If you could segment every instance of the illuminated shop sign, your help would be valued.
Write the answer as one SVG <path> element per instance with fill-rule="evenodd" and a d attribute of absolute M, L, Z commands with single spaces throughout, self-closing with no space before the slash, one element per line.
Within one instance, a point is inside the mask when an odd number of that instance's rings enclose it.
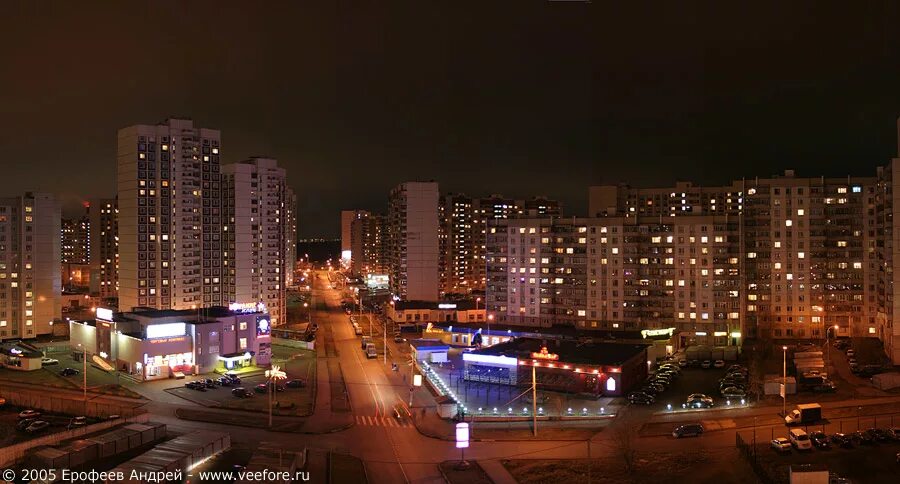
<path fill-rule="evenodd" d="M 180 322 L 178 323 L 172 323 L 148 325 L 146 328 L 146 335 L 148 339 L 161 338 L 166 338 L 186 335 L 186 326 L 184 322 Z"/>
<path fill-rule="evenodd" d="M 96 310 L 96 318 L 109 321 L 113 321 L 113 310 L 106 308 L 99 308 L 99 306 Z"/>
<path fill-rule="evenodd" d="M 265 335 L 269 335 L 271 330 L 270 322 L 268 316 L 258 316 L 256 319 L 257 324 L 256 326 L 257 336 Z"/>
<path fill-rule="evenodd" d="M 438 305 L 438 309 L 456 309 L 457 305 L 454 303 L 439 303 Z"/>
<path fill-rule="evenodd" d="M 178 337 L 164 338 L 152 339 L 148 340 L 150 343 L 157 344 L 163 343 L 182 342 L 187 340 L 187 336 L 182 336 Z"/>
<path fill-rule="evenodd" d="M 267 309 L 264 303 L 261 302 L 257 303 L 229 303 L 229 310 L 235 312 L 244 313 L 267 312 Z"/>
<path fill-rule="evenodd" d="M 557 354 L 549 353 L 546 347 L 542 347 L 540 352 L 532 352 L 530 356 L 534 359 L 538 359 L 551 360 L 555 361 L 559 359 L 559 355 Z"/>
<path fill-rule="evenodd" d="M 667 328 L 663 329 L 641 330 L 641 334 L 644 339 L 648 337 L 665 336 L 671 337 L 676 328 Z"/>

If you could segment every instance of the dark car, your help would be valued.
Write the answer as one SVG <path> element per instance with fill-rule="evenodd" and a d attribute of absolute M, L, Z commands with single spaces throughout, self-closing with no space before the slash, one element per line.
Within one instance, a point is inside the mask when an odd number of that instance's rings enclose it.
<path fill-rule="evenodd" d="M 39 420 L 34 420 L 29 426 L 25 428 L 25 432 L 34 433 L 42 431 L 46 429 L 50 426 L 50 422 Z"/>
<path fill-rule="evenodd" d="M 690 424 L 681 425 L 675 428 L 672 433 L 673 437 L 678 438 L 691 436 L 695 436 L 699 437 L 703 433 L 704 429 L 700 423 L 694 423 Z"/>
<path fill-rule="evenodd" d="M 253 397 L 253 393 L 250 391 L 242 387 L 240 387 L 232 389 L 232 395 L 239 398 L 248 398 Z"/>
<path fill-rule="evenodd" d="M 65 376 L 72 376 L 76 375 L 80 373 L 80 371 L 76 369 L 67 367 L 61 370 L 60 371 L 60 375 Z"/>
<path fill-rule="evenodd" d="M 852 436 L 853 439 L 861 444 L 874 444 L 875 440 L 874 435 L 866 431 L 859 430 L 853 433 Z"/>
<path fill-rule="evenodd" d="M 401 336 L 397 335 L 394 338 L 394 342 L 397 343 L 403 343 L 405 340 L 406 339 Z"/>
<path fill-rule="evenodd" d="M 219 381 L 217 380 L 206 378 L 208 379 L 202 380 L 208 388 L 212 389 L 217 387 L 221 385 Z"/>
<path fill-rule="evenodd" d="M 831 382 L 826 382 L 824 383 L 816 384 L 811 387 L 811 391 L 815 393 L 835 393 L 837 389 L 835 384 Z"/>
<path fill-rule="evenodd" d="M 814 446 L 820 449 L 830 449 L 830 443 L 829 439 L 825 433 L 820 431 L 815 431 L 810 434 L 810 440 Z"/>
<path fill-rule="evenodd" d="M 871 428 L 865 431 L 872 436 L 875 441 L 883 443 L 893 440 L 892 434 L 889 434 L 887 430 L 879 428 Z"/>
<path fill-rule="evenodd" d="M 218 380 L 220 385 L 223 386 L 231 386 L 235 384 L 236 384 L 232 379 L 225 377 L 220 377 Z"/>
<path fill-rule="evenodd" d="M 27 419 L 23 419 L 17 422 L 16 427 L 17 430 L 24 431 L 30 424 L 38 420 L 35 418 L 29 418 Z"/>
<path fill-rule="evenodd" d="M 254 391 L 257 393 L 266 393 L 267 389 L 267 385 L 264 383 L 260 383 L 262 384 L 259 384 L 254 387 Z"/>
<path fill-rule="evenodd" d="M 649 405 L 654 403 L 655 399 L 653 396 L 642 392 L 632 392 L 628 397 L 629 402 L 633 404 L 640 404 Z"/>
<path fill-rule="evenodd" d="M 851 436 L 843 433 L 834 433 L 830 438 L 831 442 L 841 447 L 846 448 L 853 448 L 853 440 Z"/>
<path fill-rule="evenodd" d="M 306 386 L 306 382 L 304 380 L 298 379 L 293 379 L 295 380 L 290 380 L 285 383 L 285 386 L 289 388 L 302 388 Z"/>

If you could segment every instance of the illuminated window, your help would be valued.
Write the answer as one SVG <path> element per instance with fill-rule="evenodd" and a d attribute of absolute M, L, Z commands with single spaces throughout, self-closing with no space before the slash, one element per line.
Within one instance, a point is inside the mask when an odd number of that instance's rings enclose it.
<path fill-rule="evenodd" d="M 242 350 L 247 348 L 247 338 L 245 337 L 241 337 L 239 340 L 239 346 L 241 350 Z M 243 326 L 246 323 L 242 323 Z"/>
<path fill-rule="evenodd" d="M 247 323 L 245 322 L 240 322 L 239 327 L 240 330 L 246 330 L 247 328 Z"/>
<path fill-rule="evenodd" d="M 797 255 L 799 259 L 804 259 L 805 257 L 805 252 L 798 252 L 798 255 Z"/>
<path fill-rule="evenodd" d="M 797 215 L 800 216 L 804 216 L 805 214 L 805 210 L 803 209 L 797 209 Z"/>
<path fill-rule="evenodd" d="M 862 263 L 860 262 L 854 262 L 853 264 L 853 268 L 856 269 L 862 269 Z"/>
<path fill-rule="evenodd" d="M 789 227 L 792 226 L 792 220 L 788 219 L 789 220 L 785 220 L 785 226 Z"/>

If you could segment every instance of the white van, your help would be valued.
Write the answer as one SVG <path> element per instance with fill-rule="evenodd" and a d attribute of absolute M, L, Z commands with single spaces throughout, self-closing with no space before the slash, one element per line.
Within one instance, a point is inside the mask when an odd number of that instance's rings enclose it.
<path fill-rule="evenodd" d="M 789 437 L 791 444 L 798 450 L 812 450 L 812 443 L 807 433 L 802 429 L 796 428 L 790 430 Z"/>

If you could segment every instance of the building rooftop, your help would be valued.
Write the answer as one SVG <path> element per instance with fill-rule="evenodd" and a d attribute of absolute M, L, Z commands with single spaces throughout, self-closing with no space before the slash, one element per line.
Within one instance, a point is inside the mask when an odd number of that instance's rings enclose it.
<path fill-rule="evenodd" d="M 438 349 L 443 348 L 449 350 L 449 346 L 441 341 L 434 339 L 417 339 L 409 341 L 410 345 L 417 349 L 425 348 L 432 349 Z"/>
<path fill-rule="evenodd" d="M 443 301 L 439 302 L 429 301 L 395 301 L 394 308 L 396 311 L 409 310 L 426 309 L 467 310 L 472 310 L 476 309 L 476 301 L 472 300 L 461 300 L 457 301 Z M 482 303 L 478 303 L 478 309 L 484 310 L 486 306 Z"/>
<path fill-rule="evenodd" d="M 128 315 L 133 315 L 151 319 L 160 318 L 181 316 L 186 318 L 190 318 L 194 321 L 201 318 L 216 318 L 232 316 L 242 314 L 248 314 L 247 312 L 237 311 L 233 311 L 226 307 L 220 306 L 215 306 L 206 308 L 181 310 L 167 309 L 159 309 L 143 307 L 135 307 L 132 311 L 128 311 L 124 313 L 126 320 Z"/>
<path fill-rule="evenodd" d="M 644 339 L 639 331 L 582 330 L 566 325 L 557 325 L 545 328 L 517 325 L 492 324 L 482 321 L 474 322 L 461 321 L 450 323 L 432 323 L 432 327 L 446 331 L 450 331 L 451 326 L 453 332 L 464 333 L 475 333 L 480 330 L 483 335 L 545 338 L 558 339 L 589 339 L 603 341 L 635 341 Z"/>
<path fill-rule="evenodd" d="M 532 353 L 541 352 L 541 348 L 546 346 L 549 353 L 558 354 L 560 362 L 582 364 L 618 366 L 623 364 L 646 349 L 648 345 L 644 344 L 624 343 L 586 343 L 570 340 L 545 340 L 534 338 L 516 338 L 506 342 L 472 351 L 476 354 L 493 355 L 521 359 L 530 359 Z"/>
<path fill-rule="evenodd" d="M 36 347 L 24 342 L 18 341 L 8 341 L 6 342 L 0 343 L 0 353 L 9 356 L 23 358 L 39 358 L 43 357 L 43 352 Z"/>

